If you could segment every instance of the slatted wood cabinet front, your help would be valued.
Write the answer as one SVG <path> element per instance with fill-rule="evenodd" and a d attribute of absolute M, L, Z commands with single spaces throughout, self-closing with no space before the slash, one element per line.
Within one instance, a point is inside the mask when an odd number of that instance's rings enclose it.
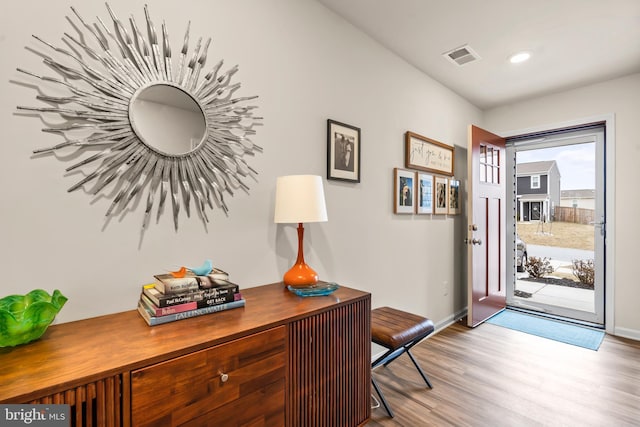
<path fill-rule="evenodd" d="M 148 327 L 135 311 L 121 313 L 51 326 L 41 340 L 11 349 L 0 349 L 0 403 L 65 403 L 71 406 L 71 426 L 228 426 L 241 425 L 264 426 L 356 426 L 365 424 L 370 415 L 370 294 L 343 287 L 330 296 L 301 298 L 289 293 L 278 283 L 243 290 L 246 307 L 152 327 Z"/>

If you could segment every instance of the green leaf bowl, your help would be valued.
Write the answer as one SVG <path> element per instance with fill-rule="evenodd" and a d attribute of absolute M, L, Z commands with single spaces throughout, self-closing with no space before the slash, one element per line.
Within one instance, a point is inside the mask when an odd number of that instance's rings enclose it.
<path fill-rule="evenodd" d="M 36 289 L 25 295 L 11 295 L 0 299 L 0 347 L 11 347 L 33 341 L 41 337 L 68 299 L 57 290 L 51 295 L 41 289 Z"/>

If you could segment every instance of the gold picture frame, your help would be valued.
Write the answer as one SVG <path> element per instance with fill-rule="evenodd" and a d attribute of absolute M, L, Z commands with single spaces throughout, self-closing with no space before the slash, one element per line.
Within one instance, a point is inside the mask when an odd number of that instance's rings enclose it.
<path fill-rule="evenodd" d="M 434 177 L 433 175 L 420 172 L 416 172 L 417 191 L 416 198 L 416 214 L 432 214 L 434 205 Z"/>
<path fill-rule="evenodd" d="M 448 214 L 448 179 L 444 177 L 436 176 L 434 186 L 434 214 Z"/>
<path fill-rule="evenodd" d="M 416 174 L 412 171 L 398 168 L 394 168 L 394 214 L 413 214 L 415 211 Z"/>
<path fill-rule="evenodd" d="M 447 202 L 448 212 L 449 215 L 456 215 L 461 213 L 460 185 L 460 181 L 452 178 L 448 180 Z"/>

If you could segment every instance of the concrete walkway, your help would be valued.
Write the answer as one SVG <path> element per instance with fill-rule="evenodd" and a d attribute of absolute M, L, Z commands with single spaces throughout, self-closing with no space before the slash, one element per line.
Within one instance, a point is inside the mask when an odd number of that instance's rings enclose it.
<path fill-rule="evenodd" d="M 593 313 L 595 311 L 594 298 L 595 298 L 593 290 L 554 285 L 532 282 L 521 280 L 516 280 L 516 289 L 533 295 L 529 298 L 521 298 L 523 303 L 532 302 L 558 306 L 576 310 L 584 311 Z"/>
<path fill-rule="evenodd" d="M 532 294 L 531 298 L 516 297 L 524 304 L 531 302 L 546 304 L 593 313 L 595 310 L 595 294 L 594 290 L 583 289 L 564 286 L 555 285 L 533 282 L 519 279 L 528 277 L 528 273 L 517 273 L 515 289 Z M 550 262 L 556 272 L 572 274 L 571 262 L 555 260 L 551 259 Z M 547 277 L 554 277 L 552 274 Z"/>
<path fill-rule="evenodd" d="M 527 250 L 528 256 L 533 256 L 542 258 L 545 257 L 552 259 L 569 260 L 568 264 L 571 264 L 570 260 L 575 259 L 594 259 L 594 251 L 555 247 L 527 244 Z"/>

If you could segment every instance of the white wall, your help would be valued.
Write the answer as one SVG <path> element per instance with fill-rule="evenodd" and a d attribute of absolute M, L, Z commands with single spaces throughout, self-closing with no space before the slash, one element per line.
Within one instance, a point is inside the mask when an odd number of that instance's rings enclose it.
<path fill-rule="evenodd" d="M 18 66 L 44 75 L 54 75 L 29 48 L 54 54 L 30 37 L 33 33 L 59 46 L 63 32 L 76 33 L 64 16 L 75 17 L 64 3 L 27 0 L 1 3 L 0 10 L 0 84 L 3 92 L 0 101 L 3 159 L 0 171 L 0 268 L 3 273 L 1 295 L 26 292 L 34 288 L 59 289 L 70 298 L 57 320 L 63 322 L 135 308 L 141 285 L 150 281 L 155 273 L 201 263 L 206 257 L 231 274 L 231 278 L 244 288 L 277 281 L 294 261 L 297 243 L 294 226 L 273 225 L 275 179 L 279 175 L 305 173 L 326 176 L 326 120 L 330 118 L 362 128 L 362 176 L 359 185 L 324 180 L 330 222 L 306 226 L 306 259 L 324 279 L 372 292 L 374 306 L 390 305 L 428 316 L 436 322 L 444 322 L 466 306 L 464 277 L 463 217 L 398 216 L 392 213 L 393 167 L 403 167 L 403 134 L 407 129 L 458 147 L 456 167 L 465 180 L 467 124 L 480 123 L 481 111 L 410 66 L 312 0 L 168 1 L 112 0 L 108 2 L 123 21 L 133 13 L 140 27 L 144 23 L 143 4 L 148 3 L 156 28 L 165 19 L 176 57 L 187 21 L 191 20 L 192 47 L 197 37 L 213 36 L 208 65 L 224 58 L 226 67 L 241 65 L 235 79 L 243 84 L 237 96 L 259 95 L 258 105 L 265 124 L 254 139 L 265 151 L 248 162 L 261 174 L 248 195 L 240 192 L 228 199 L 230 217 L 216 211 L 206 232 L 199 219 L 181 216 L 179 233 L 174 233 L 168 213 L 141 235 L 142 206 L 105 223 L 109 199 L 66 190 L 79 179 L 78 175 L 65 176 L 64 169 L 74 160 L 64 156 L 32 156 L 32 150 L 61 142 L 61 137 L 39 131 L 54 116 L 32 117 L 16 114 L 16 105 L 36 106 L 37 85 L 47 94 L 49 86 L 15 71 Z M 103 1 L 91 0 L 74 5 L 87 22 L 95 22 L 96 15 L 109 20 Z M 630 217 L 632 210 L 620 212 Z"/>
<path fill-rule="evenodd" d="M 640 114 L 640 73 L 629 76 L 569 91 L 497 108 L 485 112 L 483 121 L 486 128 L 495 132 L 506 134 L 513 130 L 535 128 L 546 125 L 574 121 L 583 118 L 613 114 L 615 118 L 615 213 L 614 258 L 606 261 L 613 264 L 615 283 L 614 305 L 615 309 L 614 327 L 617 334 L 640 339 L 640 311 L 637 306 L 640 298 L 636 260 L 637 246 L 640 235 L 640 228 L 637 217 L 640 201 L 637 196 L 637 184 L 640 180 L 640 169 L 637 164 L 640 159 L 640 140 L 637 135 L 637 125 Z"/>

